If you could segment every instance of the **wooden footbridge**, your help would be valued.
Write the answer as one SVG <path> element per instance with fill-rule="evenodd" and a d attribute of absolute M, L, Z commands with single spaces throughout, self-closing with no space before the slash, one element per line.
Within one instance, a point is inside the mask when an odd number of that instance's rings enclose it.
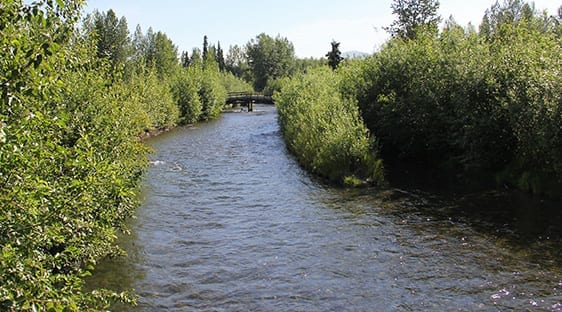
<path fill-rule="evenodd" d="M 234 105 L 248 106 L 248 112 L 253 111 L 253 107 L 255 103 L 264 104 L 274 104 L 274 100 L 273 100 L 272 96 L 264 95 L 262 93 L 250 92 L 233 92 L 227 94 L 226 104 L 236 106 Z"/>

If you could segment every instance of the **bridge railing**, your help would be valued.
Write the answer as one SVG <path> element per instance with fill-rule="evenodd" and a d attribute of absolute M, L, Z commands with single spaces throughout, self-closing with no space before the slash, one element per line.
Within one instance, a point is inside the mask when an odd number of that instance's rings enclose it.
<path fill-rule="evenodd" d="M 227 94 L 227 103 L 238 102 L 246 102 L 253 101 L 259 103 L 259 102 L 268 103 L 273 103 L 273 99 L 272 96 L 266 95 L 262 93 L 256 92 L 231 92 Z"/>
<path fill-rule="evenodd" d="M 227 97 L 244 97 L 248 96 L 257 97 L 271 97 L 270 95 L 266 95 L 261 92 L 229 92 L 227 95 Z"/>

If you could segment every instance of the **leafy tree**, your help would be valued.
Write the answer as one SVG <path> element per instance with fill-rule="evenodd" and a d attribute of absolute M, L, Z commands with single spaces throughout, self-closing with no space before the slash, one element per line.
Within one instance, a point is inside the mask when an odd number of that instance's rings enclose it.
<path fill-rule="evenodd" d="M 295 63 L 294 46 L 287 38 L 283 38 L 278 35 L 275 39 L 263 33 L 250 41 L 246 46 L 246 54 L 248 59 L 248 63 L 254 75 L 254 88 L 259 91 L 263 90 L 269 80 L 289 76 L 294 73 Z"/>
<path fill-rule="evenodd" d="M 163 33 L 160 31 L 153 35 L 147 34 L 149 44 L 146 59 L 147 63 L 156 67 L 157 70 L 160 77 L 169 77 L 173 75 L 178 66 L 177 49 L 171 40 Z"/>
<path fill-rule="evenodd" d="M 201 51 L 199 48 L 195 47 L 192 51 L 190 60 L 190 64 L 198 66 L 202 66 L 203 62 Z"/>
<path fill-rule="evenodd" d="M 128 296 L 105 290 L 86 291 L 83 287 L 85 277 L 100 258 L 118 254 L 114 238 L 136 206 L 136 187 L 146 163 L 146 149 L 139 144 L 137 135 L 143 130 L 136 103 L 126 96 L 124 85 L 112 75 L 113 68 L 98 60 L 96 42 L 87 41 L 88 36 L 78 35 L 76 27 L 81 6 L 80 1 L 39 1 L 29 4 L 9 0 L 2 2 L 0 13 L 0 133 L 0 200 L 0 247 L 0 311 L 75 311 L 106 310 L 110 301 Z"/>
<path fill-rule="evenodd" d="M 226 70 L 230 72 L 235 76 L 243 79 L 247 81 L 252 81 L 251 72 L 248 63 L 245 48 L 235 45 L 230 47 L 228 53 L 225 60 L 225 66 Z"/>
<path fill-rule="evenodd" d="M 96 11 L 93 15 L 92 25 L 85 25 L 94 33 L 90 34 L 95 37 L 98 58 L 108 58 L 115 70 L 119 65 L 123 65 L 131 54 L 129 33 L 127 23 L 125 17 L 117 18 L 114 11 L 110 9 L 105 13 L 101 13 Z"/>
<path fill-rule="evenodd" d="M 328 65 L 334 70 L 335 70 L 343 59 L 343 57 L 341 57 L 341 52 L 339 49 L 340 42 L 332 41 L 331 44 L 331 51 L 326 54 L 326 56 L 328 59 Z"/>
<path fill-rule="evenodd" d="M 355 62 L 338 70 L 351 73 L 343 85 L 345 93 L 356 95 L 365 122 L 380 140 L 384 157 L 411 160 L 440 168 L 448 168 L 456 171 L 485 173 L 488 178 L 536 193 L 546 193 L 561 197 L 562 183 L 562 114 L 560 67 L 560 36 L 550 18 L 545 19 L 545 14 L 533 13 L 532 7 L 511 0 L 506 7 L 499 6 L 489 11 L 489 21 L 493 21 L 491 36 L 482 41 L 483 34 L 479 34 L 449 21 L 439 37 L 429 33 L 417 33 L 417 40 L 391 40 L 379 53 L 361 62 Z"/>
<path fill-rule="evenodd" d="M 394 0 L 391 6 L 393 13 L 397 18 L 390 26 L 385 28 L 394 38 L 409 39 L 416 39 L 420 30 L 421 29 L 435 33 L 437 33 L 441 18 L 438 14 L 438 11 L 440 4 L 438 0 Z"/>
<path fill-rule="evenodd" d="M 502 6 L 498 0 L 491 8 L 486 10 L 484 17 L 480 26 L 480 33 L 488 39 L 500 34 L 502 25 L 510 25 L 519 23 L 523 21 L 531 21 L 534 17 L 536 13 L 533 5 L 527 3 L 523 0 L 505 0 Z"/>
<path fill-rule="evenodd" d="M 178 72 L 172 84 L 173 93 L 180 111 L 180 123 L 185 124 L 190 124 L 199 121 L 203 107 L 199 94 L 199 90 L 201 89 L 202 73 L 202 67 L 198 66 L 189 66 Z"/>
<path fill-rule="evenodd" d="M 144 64 L 147 51 L 148 51 L 148 43 L 147 36 L 145 36 L 140 25 L 137 25 L 131 41 L 132 49 L 132 61 L 136 63 L 136 65 Z"/>

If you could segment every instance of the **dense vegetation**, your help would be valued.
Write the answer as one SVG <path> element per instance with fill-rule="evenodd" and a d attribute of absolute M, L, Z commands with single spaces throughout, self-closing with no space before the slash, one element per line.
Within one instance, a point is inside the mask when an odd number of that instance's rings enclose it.
<path fill-rule="evenodd" d="M 318 79 L 319 72 L 295 78 L 286 85 L 282 85 L 279 97 L 281 118 L 289 147 L 305 159 L 309 159 L 310 138 L 327 135 L 326 129 L 342 127 L 343 123 L 335 122 L 327 126 L 323 118 L 308 118 L 305 125 L 297 124 L 304 121 L 286 115 L 300 112 L 283 108 L 286 102 L 309 107 L 297 109 L 312 115 L 318 110 L 315 95 L 322 101 L 327 114 L 336 114 L 347 105 L 342 105 L 341 97 L 352 103 L 356 101 L 365 124 L 379 141 L 383 158 L 394 163 L 402 161 L 414 162 L 440 170 L 448 170 L 489 179 L 535 193 L 560 196 L 562 192 L 562 101 L 561 16 L 553 17 L 536 11 L 529 5 L 517 0 L 511 0 L 502 5 L 497 4 L 487 11 L 479 33 L 473 27 L 463 28 L 450 19 L 441 32 L 437 32 L 436 1 L 396 1 L 393 7 L 395 13 L 416 15 L 400 18 L 389 29 L 394 36 L 380 51 L 367 59 L 347 63 L 321 85 L 312 83 Z M 326 160 L 339 154 L 335 150 L 324 154 L 319 146 L 318 154 Z M 327 176 L 337 175 L 341 168 L 332 168 L 320 174 Z M 334 83 L 341 79 L 339 96 L 333 95 Z M 304 161 L 315 170 L 320 160 Z M 295 138 L 305 138 L 300 144 Z"/>
<path fill-rule="evenodd" d="M 90 15 L 78 29 L 81 5 L 78 1 L 41 1 L 30 5 L 18 0 L 6 0 L 0 6 L 0 138 L 0 269 L 0 311 L 34 310 L 63 311 L 104 310 L 112 300 L 133 301 L 128 294 L 98 289 L 90 292 L 83 291 L 83 277 L 88 275 L 98 260 L 122 252 L 113 244 L 117 233 L 125 229 L 125 220 L 130 217 L 137 204 L 137 185 L 147 164 L 147 151 L 139 137 L 147 131 L 169 128 L 179 123 L 188 123 L 216 117 L 223 105 L 227 87 L 249 87 L 230 74 L 220 72 L 216 61 L 211 58 L 182 68 L 178 61 L 176 48 L 165 34 L 150 30 L 144 35 L 138 27 L 133 37 L 129 36 L 125 18 L 118 19 L 112 11 Z"/>
<path fill-rule="evenodd" d="M 121 252 L 113 241 L 137 206 L 136 189 L 146 165 L 148 151 L 139 139 L 147 133 L 218 117 L 228 91 L 256 90 L 274 94 L 279 108 L 279 119 L 287 145 L 303 166 L 332 182 L 353 185 L 363 182 L 383 183 L 382 160 L 414 161 L 437 168 L 467 173 L 477 172 L 525 190 L 559 196 L 562 191 L 562 11 L 555 17 L 540 13 L 520 0 L 510 0 L 487 11 L 480 29 L 462 27 L 450 19 L 441 32 L 437 26 L 436 1 L 396 1 L 392 8 L 396 14 L 414 14 L 401 17 L 388 29 L 394 37 L 378 52 L 365 60 L 341 61 L 338 43 L 334 41 L 326 59 L 295 59 L 293 45 L 285 38 L 260 34 L 242 47 L 231 46 L 226 57 L 220 45 L 210 44 L 205 35 L 202 48 L 180 54 L 165 33 L 139 28 L 130 36 L 125 18 L 118 18 L 113 11 L 94 13 L 80 22 L 81 2 L 66 0 L 44 0 L 29 5 L 20 0 L 5 0 L 0 6 L 0 175 L 0 310 L 104 310 L 111 300 L 133 301 L 129 295 L 105 290 L 83 291 L 83 281 L 98 260 Z"/>
<path fill-rule="evenodd" d="M 560 194 L 562 187 L 562 72 L 560 19 L 534 12 L 530 6 L 518 1 L 511 1 L 505 6 L 495 6 L 487 12 L 485 20 L 494 22 L 484 23 L 479 33 L 470 27 L 465 29 L 450 20 L 440 34 L 419 30 L 415 40 L 398 38 L 390 41 L 380 52 L 363 62 L 354 64 L 359 79 L 355 80 L 355 90 L 363 117 L 368 127 L 380 140 L 384 157 L 419 162 L 438 168 L 470 173 L 479 172 L 498 181 L 537 193 Z"/>
<path fill-rule="evenodd" d="M 306 74 L 299 74 L 288 80 L 282 84 L 282 92 L 274 94 L 279 113 L 279 121 L 289 150 L 296 154 L 299 161 L 303 166 L 333 182 L 344 184 L 356 184 L 362 180 L 380 183 L 383 179 L 381 161 L 377 159 L 377 147 L 360 118 L 356 101 L 350 98 L 345 98 L 339 90 L 340 77 L 325 67 L 311 71 Z"/>

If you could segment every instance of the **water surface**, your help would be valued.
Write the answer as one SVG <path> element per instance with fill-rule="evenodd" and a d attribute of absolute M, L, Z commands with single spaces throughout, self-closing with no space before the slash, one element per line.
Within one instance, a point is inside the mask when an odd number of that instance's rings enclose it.
<path fill-rule="evenodd" d="M 217 121 L 188 128 L 181 128 L 148 141 L 156 151 L 145 180 L 144 202 L 131 224 L 132 235 L 121 240 L 130 257 L 102 263 L 90 283 L 115 289 L 135 289 L 140 297 L 138 306 L 120 309 L 136 311 L 369 311 L 468 310 L 472 311 L 527 310 L 562 311 L 562 252 L 559 204 L 510 193 L 496 192 L 461 193 L 428 191 L 419 183 L 396 183 L 387 190 L 373 189 L 351 190 L 330 187 L 306 174 L 286 151 L 276 120 L 275 107 L 257 105 L 255 113 L 227 113 Z"/>

